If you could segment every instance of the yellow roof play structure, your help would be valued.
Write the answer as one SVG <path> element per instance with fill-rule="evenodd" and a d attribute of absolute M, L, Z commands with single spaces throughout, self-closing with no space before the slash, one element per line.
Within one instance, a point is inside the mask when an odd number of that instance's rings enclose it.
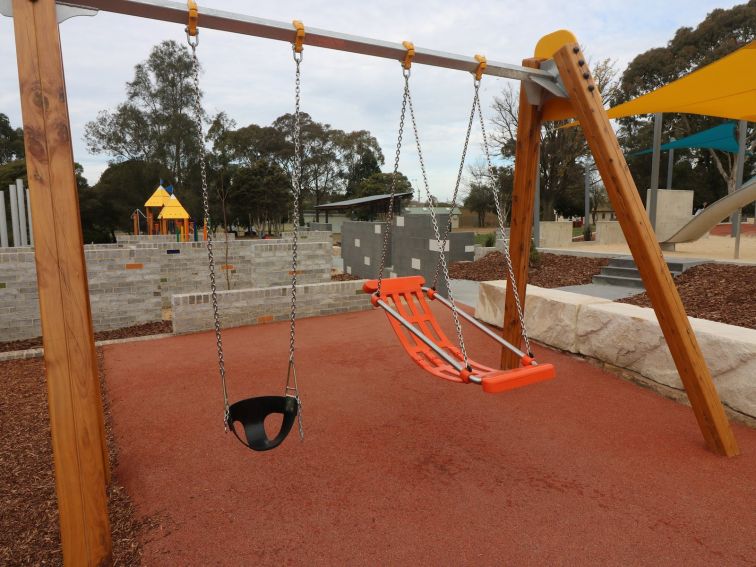
<path fill-rule="evenodd" d="M 169 193 L 165 190 L 161 183 L 156 189 L 150 197 L 144 204 L 145 207 L 155 207 L 159 208 L 164 206 L 170 197 Z"/>
<path fill-rule="evenodd" d="M 158 217 L 161 220 L 185 220 L 190 218 L 188 213 L 179 202 L 175 195 L 170 195 L 170 196 L 164 205 Z"/>
<path fill-rule="evenodd" d="M 659 113 L 686 113 L 713 116 L 737 120 L 756 121 L 756 40 L 740 49 L 665 86 L 632 100 L 614 107 L 607 111 L 609 118 L 618 118 L 633 115 Z M 558 120 L 574 117 L 574 112 L 565 99 L 557 99 L 549 102 L 559 102 L 552 105 L 547 103 L 543 117 L 548 120 Z"/>

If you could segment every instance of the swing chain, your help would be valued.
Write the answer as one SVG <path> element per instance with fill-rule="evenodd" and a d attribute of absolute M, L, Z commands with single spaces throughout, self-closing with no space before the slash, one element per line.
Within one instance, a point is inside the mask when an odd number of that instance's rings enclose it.
<path fill-rule="evenodd" d="M 410 69 L 404 69 L 403 74 L 405 81 L 397 141 L 391 186 L 389 206 L 387 216 L 380 262 L 377 280 L 377 296 L 380 297 L 382 281 L 394 213 L 394 199 L 398 174 L 405 119 L 407 104 L 410 95 L 409 86 Z"/>
<path fill-rule="evenodd" d="M 475 116 L 475 111 L 478 101 L 480 81 L 476 80 L 474 94 L 473 103 L 471 109 L 461 158 L 450 208 L 449 220 L 440 247 L 444 251 L 452 228 L 452 215 L 455 208 L 459 189 L 461 184 L 466 156 L 471 135 L 471 131 Z M 440 260 L 436 265 L 432 286 L 436 290 L 441 264 Z"/>
<path fill-rule="evenodd" d="M 298 385 L 295 363 L 296 326 L 297 304 L 297 278 L 298 256 L 299 210 L 301 191 L 302 164 L 301 155 L 301 115 L 300 111 L 301 101 L 301 74 L 300 65 L 303 57 L 301 51 L 297 51 L 293 45 L 293 57 L 296 65 L 295 78 L 295 104 L 293 140 L 294 144 L 294 165 L 292 175 L 293 205 L 292 217 L 293 221 L 293 231 L 291 275 L 291 299 L 289 345 L 289 358 L 285 391 L 285 396 L 292 396 L 296 399 L 298 407 L 297 417 L 300 439 L 304 440 L 304 434 L 302 418 L 302 405 Z"/>
<path fill-rule="evenodd" d="M 436 241 L 440 243 L 441 240 L 437 217 L 435 211 L 436 201 L 430 191 L 426 169 L 419 138 L 411 95 L 409 91 L 408 77 L 406 77 L 406 86 L 407 98 L 412 126 L 424 185 L 429 204 L 429 208 Z M 452 307 L 452 313 L 460 349 L 464 362 L 465 367 L 469 370 L 471 370 L 466 349 L 456 305 L 453 294 L 444 247 L 439 247 L 439 258 L 447 286 L 448 299 Z"/>
<path fill-rule="evenodd" d="M 495 186 L 495 174 L 492 163 L 482 111 L 479 99 L 477 99 L 477 106 L 483 144 L 487 162 L 488 171 L 492 181 L 492 190 L 500 232 L 503 242 L 505 238 L 505 230 L 504 217 L 501 206 L 499 194 Z M 507 267 L 509 282 L 511 286 L 521 330 L 521 334 L 526 347 L 526 351 L 530 357 L 534 357 L 532 351 L 524 320 L 524 316 L 519 293 L 516 282 L 508 242 L 504 242 L 503 250 Z M 477 97 L 477 85 L 476 87 L 476 99 Z"/>
<path fill-rule="evenodd" d="M 192 75 L 194 92 L 195 118 L 195 124 L 198 142 L 203 209 L 204 223 L 206 227 L 210 227 L 210 214 L 208 188 L 202 121 L 202 113 L 199 84 L 199 63 L 196 52 L 198 43 L 197 36 L 192 37 L 187 30 L 187 39 L 192 51 L 193 64 Z M 218 306 L 212 231 L 208 230 L 206 244 L 208 255 L 208 265 L 210 284 L 219 372 L 221 379 L 224 403 L 224 430 L 228 432 L 229 407 L 221 326 Z"/>

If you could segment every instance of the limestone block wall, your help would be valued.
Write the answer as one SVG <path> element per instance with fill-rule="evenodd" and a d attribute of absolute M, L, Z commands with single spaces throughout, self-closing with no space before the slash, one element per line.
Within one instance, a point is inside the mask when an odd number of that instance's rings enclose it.
<path fill-rule="evenodd" d="M 682 391 L 683 387 L 653 310 L 563 291 L 528 286 L 525 305 L 526 325 L 531 337 L 545 344 L 602 361 L 615 367 L 628 370 L 663 385 Z M 756 330 L 749 329 L 695 318 L 689 318 L 713 377 L 716 388 L 723 402 L 732 409 L 745 415 L 756 418 Z M 502 326 L 505 281 L 481 283 L 475 317 L 490 324 Z"/>
<path fill-rule="evenodd" d="M 623 232 L 618 221 L 597 221 L 596 226 L 596 241 L 601 244 L 625 244 L 626 242 Z"/>
<path fill-rule="evenodd" d="M 689 190 L 660 189 L 656 190 L 657 196 L 655 231 L 659 242 L 663 242 L 673 235 L 685 224 L 692 218 L 694 192 Z M 646 209 L 649 210 L 649 205 L 653 190 L 647 190 L 647 198 Z"/>
<path fill-rule="evenodd" d="M 572 221 L 540 221 L 540 247 L 561 247 L 568 246 L 572 241 Z"/>
<path fill-rule="evenodd" d="M 288 320 L 290 313 L 290 286 L 278 286 L 269 288 L 243 289 L 218 293 L 218 302 L 222 324 L 224 328 L 267 323 Z M 362 291 L 363 280 L 334 282 L 301 285 L 297 287 L 297 314 L 299 318 L 366 310 L 371 308 L 369 296 Z M 175 334 L 194 332 L 213 329 L 212 305 L 209 293 L 173 295 L 172 307 L 173 311 L 173 329 Z"/>

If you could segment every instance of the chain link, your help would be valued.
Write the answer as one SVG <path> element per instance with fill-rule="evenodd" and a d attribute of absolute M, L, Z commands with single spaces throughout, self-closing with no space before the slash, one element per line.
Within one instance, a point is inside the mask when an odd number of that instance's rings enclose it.
<path fill-rule="evenodd" d="M 392 226 L 394 213 L 394 200 L 396 189 L 404 127 L 407 103 L 409 98 L 409 85 L 410 69 L 405 69 L 403 73 L 405 81 L 397 141 L 392 179 L 391 181 L 389 206 L 387 216 L 377 280 L 377 296 L 380 297 L 383 276 Z"/>
<path fill-rule="evenodd" d="M 488 169 L 492 182 L 492 189 L 499 227 L 503 243 L 503 249 L 508 272 L 509 282 L 512 290 L 518 317 L 521 329 L 521 334 L 525 344 L 528 355 L 533 356 L 531 347 L 525 324 L 524 316 L 509 249 L 509 243 L 505 238 L 505 224 L 499 196 L 495 183 L 495 174 L 492 163 L 490 153 L 482 110 L 479 99 L 476 96 L 478 113 L 483 143 Z"/>
<path fill-rule="evenodd" d="M 418 133 L 412 100 L 409 90 L 409 85 L 407 80 L 406 88 L 407 98 L 412 126 L 425 190 L 427 195 L 435 239 L 440 243 L 441 239 L 435 208 L 437 203 L 430 191 L 427 174 Z M 457 309 L 452 290 L 446 257 L 443 246 L 439 248 L 439 258 L 447 286 L 448 299 L 452 307 L 452 312 L 460 350 L 463 357 L 465 367 L 470 369 L 460 321 L 458 316 Z"/>
<path fill-rule="evenodd" d="M 192 50 L 193 66 L 192 73 L 194 92 L 194 103 L 195 125 L 197 137 L 199 154 L 204 224 L 208 228 L 206 244 L 208 256 L 208 265 L 217 353 L 219 370 L 222 386 L 224 405 L 224 427 L 228 432 L 229 407 L 221 326 L 218 305 L 212 233 L 210 229 L 210 214 L 204 140 L 202 122 L 202 111 L 199 84 L 199 63 L 196 52 L 198 41 L 197 35 L 194 39 L 187 34 L 189 44 Z"/>
<path fill-rule="evenodd" d="M 298 409 L 297 416 L 300 439 L 304 440 L 304 432 L 302 418 L 302 405 L 298 385 L 295 364 L 297 292 L 298 243 L 302 169 L 301 150 L 301 71 L 300 66 L 303 57 L 302 52 L 297 52 L 293 47 L 293 57 L 296 65 L 295 76 L 295 105 L 293 138 L 294 146 L 294 165 L 292 175 L 293 207 L 292 215 L 293 223 L 293 239 L 292 244 L 290 325 L 289 340 L 289 358 L 285 391 L 285 395 L 294 397 L 297 401 Z"/>
<path fill-rule="evenodd" d="M 474 85 L 474 95 L 466 132 L 463 149 L 451 203 L 449 219 L 441 244 L 441 249 L 445 250 L 452 227 L 452 215 L 455 208 L 459 189 L 461 184 L 466 156 L 470 139 L 472 126 L 474 122 L 476 105 L 478 101 L 480 81 L 475 80 Z M 439 261 L 436 265 L 432 286 L 435 290 L 438 281 L 441 262 Z"/>

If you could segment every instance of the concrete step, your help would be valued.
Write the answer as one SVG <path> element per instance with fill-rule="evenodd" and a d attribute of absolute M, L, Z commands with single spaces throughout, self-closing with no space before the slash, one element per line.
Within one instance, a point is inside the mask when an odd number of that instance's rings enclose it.
<path fill-rule="evenodd" d="M 640 279 L 640 275 L 638 271 L 635 267 L 617 267 L 609 265 L 601 268 L 601 275 L 617 276 L 624 277 Z"/>
<path fill-rule="evenodd" d="M 640 278 L 625 277 L 609 275 L 597 275 L 592 277 L 592 283 L 599 285 L 609 285 L 644 289 L 644 284 Z"/>

